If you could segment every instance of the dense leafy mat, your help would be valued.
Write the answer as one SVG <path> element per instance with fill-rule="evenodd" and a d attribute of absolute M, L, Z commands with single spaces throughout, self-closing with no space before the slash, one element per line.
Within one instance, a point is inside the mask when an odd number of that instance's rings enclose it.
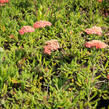
<path fill-rule="evenodd" d="M 109 48 L 100 49 L 92 48 L 86 48 L 84 45 L 85 42 L 92 40 L 100 40 L 109 45 L 109 5 L 108 1 L 99 2 L 96 0 L 11 0 L 4 6 L 0 6 L 0 47 L 2 47 L 0 50 L 0 108 L 3 109 L 67 109 L 99 109 L 103 107 L 108 107 L 109 101 L 109 81 L 107 77 L 109 73 Z M 19 29 L 24 26 L 27 25 L 33 26 L 34 22 L 38 21 L 41 20 L 45 20 L 51 22 L 52 26 L 44 28 L 35 29 L 35 32 L 30 33 L 26 33 L 23 35 L 19 35 Z M 56 39 L 60 44 L 60 49 L 56 51 L 53 51 L 51 55 L 44 54 L 43 49 L 45 42 L 52 39 Z M 83 31 L 87 28 L 94 26 L 95 25 L 103 28 L 103 35 L 100 36 L 96 35 L 88 35 Z M 102 105 L 99 103 L 103 103 Z"/>

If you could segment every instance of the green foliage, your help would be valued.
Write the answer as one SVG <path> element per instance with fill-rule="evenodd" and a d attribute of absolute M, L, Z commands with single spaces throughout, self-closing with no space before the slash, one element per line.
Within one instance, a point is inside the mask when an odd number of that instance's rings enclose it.
<path fill-rule="evenodd" d="M 109 74 L 109 52 L 108 48 L 104 49 L 96 50 L 95 48 L 89 49 L 84 47 L 84 43 L 88 40 L 93 40 L 93 39 L 105 41 L 108 45 L 108 37 L 109 35 L 105 34 L 108 30 L 109 24 L 109 15 L 104 17 L 104 10 L 107 10 L 108 5 L 107 1 L 104 0 L 103 3 L 100 3 L 96 0 L 11 0 L 4 6 L 0 6 L 0 46 L 3 50 L 0 49 L 0 108 L 7 109 L 37 109 L 96 109 L 97 107 L 101 108 L 99 103 L 101 99 L 108 101 L 109 99 L 109 81 L 106 76 Z M 34 22 L 39 20 L 46 20 L 51 22 L 53 26 L 44 28 L 37 29 L 32 33 L 26 33 L 23 35 L 19 35 L 19 29 L 24 26 L 27 25 L 33 26 Z M 47 55 L 43 53 L 43 47 L 46 41 L 51 39 L 57 39 L 60 44 L 61 50 L 53 51 L 51 55 Z M 100 26 L 105 28 L 102 36 L 92 35 L 86 35 L 83 31 L 87 28 L 95 25 Z"/>

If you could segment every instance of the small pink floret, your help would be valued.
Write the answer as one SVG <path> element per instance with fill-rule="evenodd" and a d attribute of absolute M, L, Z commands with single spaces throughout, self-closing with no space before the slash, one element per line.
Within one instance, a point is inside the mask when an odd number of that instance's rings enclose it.
<path fill-rule="evenodd" d="M 96 47 L 96 49 L 105 48 L 108 46 L 108 45 L 101 41 L 97 40 L 91 40 L 93 41 L 86 42 L 85 45 L 88 49 L 89 48 Z"/>
<path fill-rule="evenodd" d="M 93 34 L 102 35 L 102 31 L 101 27 L 93 26 L 92 28 L 88 28 L 84 31 L 88 34 Z"/>
<path fill-rule="evenodd" d="M 0 0 L 0 3 L 8 3 L 10 1 L 6 0 Z"/>
<path fill-rule="evenodd" d="M 44 43 L 47 44 L 42 48 L 44 48 L 44 52 L 45 54 L 49 54 L 50 56 L 51 52 L 51 51 L 58 50 L 60 48 L 59 44 L 57 40 L 50 40 Z"/>
<path fill-rule="evenodd" d="M 44 52 L 45 54 L 49 54 L 50 55 L 51 54 L 51 50 L 49 46 L 44 46 L 43 49 L 44 47 Z"/>
<path fill-rule="evenodd" d="M 20 35 L 23 35 L 24 33 L 33 32 L 36 30 L 32 27 L 30 26 L 23 26 L 19 31 Z"/>
<path fill-rule="evenodd" d="M 108 73 L 107 78 L 109 81 L 109 75 Z"/>
<path fill-rule="evenodd" d="M 46 21 L 38 21 L 36 22 L 35 22 L 33 26 L 35 27 L 33 28 L 42 28 L 47 26 L 51 26 L 52 24 L 50 22 Z"/>
<path fill-rule="evenodd" d="M 98 0 L 98 2 L 102 2 L 104 0 Z"/>

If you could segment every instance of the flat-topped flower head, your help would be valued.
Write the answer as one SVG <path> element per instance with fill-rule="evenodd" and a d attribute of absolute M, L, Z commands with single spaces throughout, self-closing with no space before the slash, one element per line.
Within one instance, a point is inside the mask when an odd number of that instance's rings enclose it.
<path fill-rule="evenodd" d="M 33 28 L 42 28 L 47 26 L 51 26 L 52 24 L 48 21 L 39 21 L 35 22 L 33 26 L 35 27 Z"/>
<path fill-rule="evenodd" d="M 88 49 L 89 48 L 96 47 L 96 49 L 105 48 L 108 46 L 108 45 L 103 42 L 99 40 L 91 40 L 93 41 L 86 42 L 85 45 Z"/>
<path fill-rule="evenodd" d="M 84 31 L 88 34 L 93 34 L 102 35 L 102 31 L 101 27 L 93 26 L 92 28 L 88 28 Z"/>
<path fill-rule="evenodd" d="M 20 35 L 23 35 L 24 33 L 33 32 L 36 30 L 32 27 L 30 26 L 23 26 L 19 31 Z"/>
<path fill-rule="evenodd" d="M 43 47 L 44 49 L 44 53 L 47 54 L 51 55 L 51 50 L 49 46 L 45 46 Z"/>
<path fill-rule="evenodd" d="M 59 44 L 57 40 L 50 40 L 44 43 L 46 44 L 44 47 L 44 52 L 45 54 L 49 54 L 50 56 L 51 52 L 51 51 L 58 50 L 60 48 Z"/>
<path fill-rule="evenodd" d="M 8 3 L 10 1 L 6 0 L 0 0 L 0 3 Z"/>
<path fill-rule="evenodd" d="M 54 39 L 53 39 L 51 40 L 50 40 L 44 43 L 46 44 L 46 45 L 51 47 L 51 50 L 56 50 L 60 48 L 58 41 Z"/>
<path fill-rule="evenodd" d="M 7 4 L 4 4 L 10 2 L 7 0 L 0 0 L 0 6 L 5 6 Z"/>
<path fill-rule="evenodd" d="M 98 2 L 103 2 L 103 0 L 98 0 Z"/>
<path fill-rule="evenodd" d="M 109 75 L 108 73 L 107 78 L 109 81 Z"/>

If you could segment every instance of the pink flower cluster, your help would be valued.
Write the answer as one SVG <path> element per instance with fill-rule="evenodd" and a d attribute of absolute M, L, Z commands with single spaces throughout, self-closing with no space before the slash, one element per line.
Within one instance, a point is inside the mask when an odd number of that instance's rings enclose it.
<path fill-rule="evenodd" d="M 30 26 L 23 26 L 19 31 L 20 35 L 24 35 L 22 34 L 29 32 L 34 32 L 35 30 L 35 28 L 42 28 L 47 26 L 51 26 L 52 24 L 50 22 L 46 21 L 36 21 L 38 22 L 34 23 L 33 27 L 34 25 L 34 28 Z"/>
<path fill-rule="evenodd" d="M 33 28 L 42 28 L 47 26 L 51 26 L 52 24 L 50 22 L 46 21 L 38 21 L 36 22 L 35 22 L 33 26 L 35 27 Z"/>
<path fill-rule="evenodd" d="M 33 27 L 29 26 L 23 26 L 19 31 L 20 35 L 24 35 L 22 34 L 29 32 L 34 32 L 35 30 Z"/>
<path fill-rule="evenodd" d="M 58 50 L 60 48 L 59 44 L 57 40 L 50 40 L 44 43 L 46 44 L 44 47 L 44 52 L 45 54 L 49 54 L 50 56 L 51 52 L 51 51 Z"/>
<path fill-rule="evenodd" d="M 103 0 L 98 0 L 98 2 L 103 2 Z"/>
<path fill-rule="evenodd" d="M 93 34 L 102 35 L 102 31 L 101 27 L 94 26 L 91 28 L 89 28 L 84 31 L 88 34 Z"/>
<path fill-rule="evenodd" d="M 6 0 L 0 0 L 0 3 L 8 3 L 10 1 Z"/>
<path fill-rule="evenodd" d="M 108 73 L 107 78 L 109 81 L 109 75 Z"/>
<path fill-rule="evenodd" d="M 91 40 L 93 41 L 86 42 L 85 45 L 88 49 L 89 48 L 96 47 L 96 49 L 105 48 L 108 46 L 108 45 L 103 42 L 99 40 Z"/>

